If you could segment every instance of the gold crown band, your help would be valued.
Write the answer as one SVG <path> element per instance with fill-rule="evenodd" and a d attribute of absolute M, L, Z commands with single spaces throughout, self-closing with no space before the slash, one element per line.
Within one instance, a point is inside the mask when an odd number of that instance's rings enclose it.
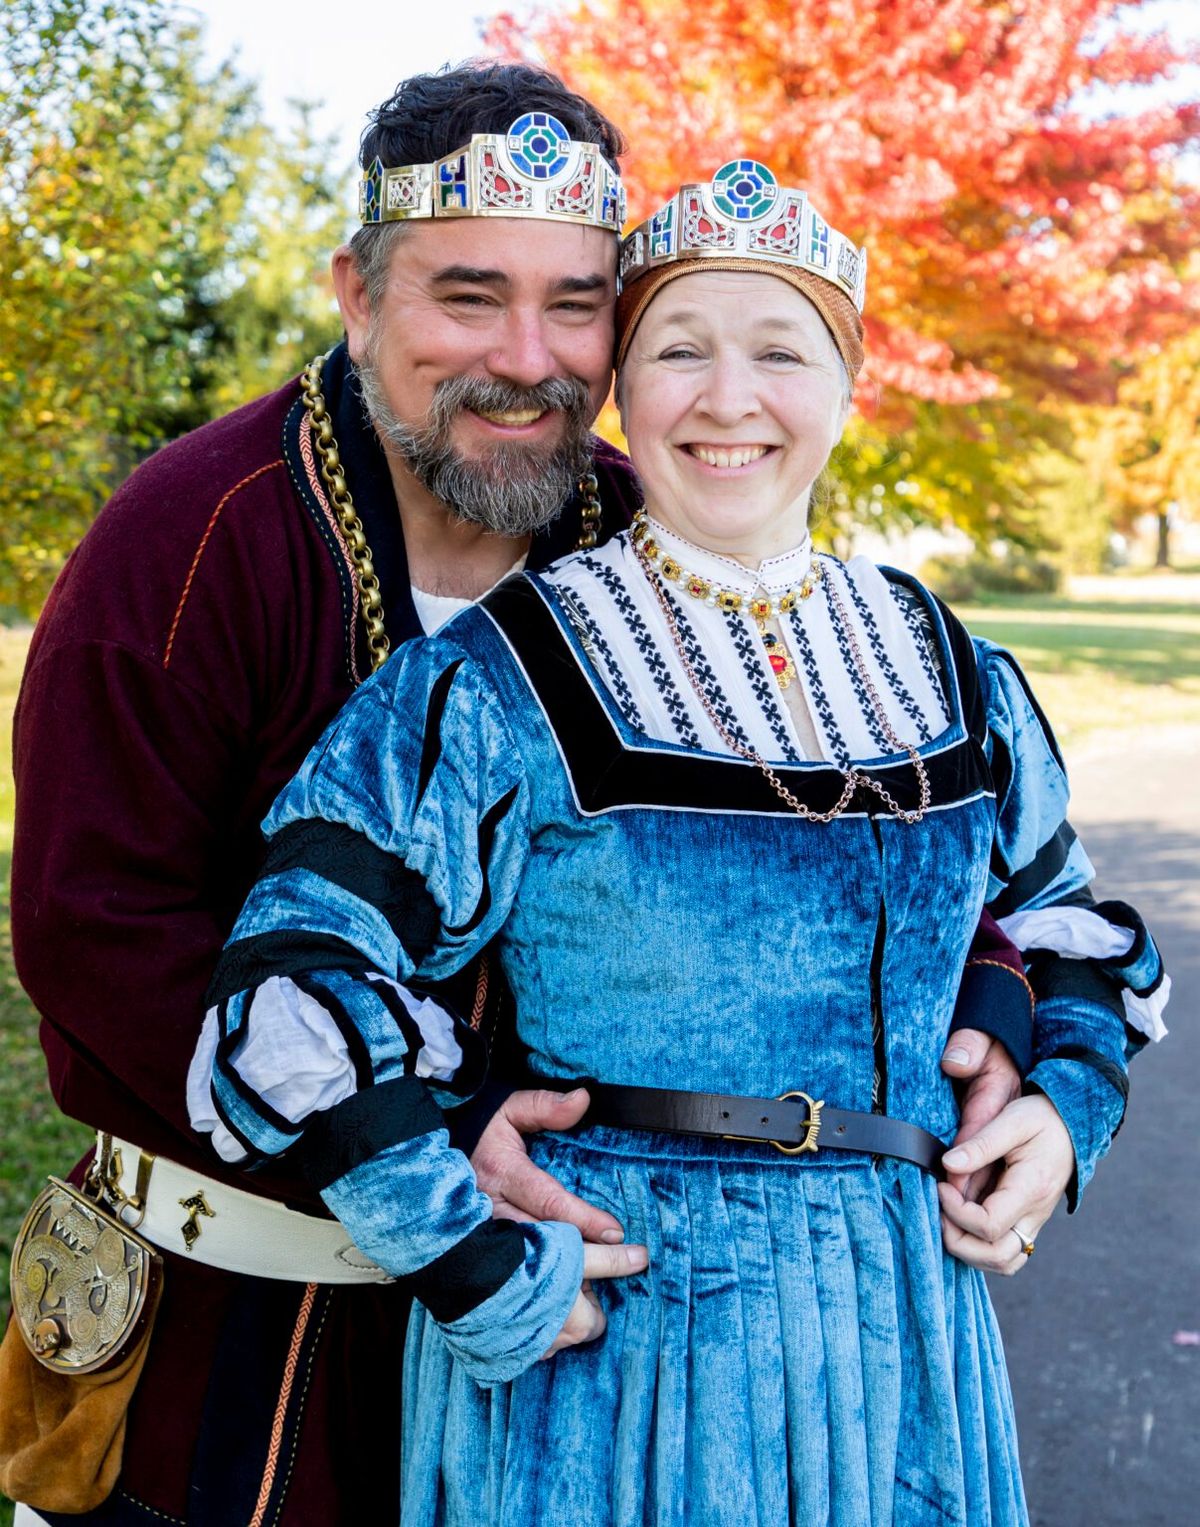
<path fill-rule="evenodd" d="M 846 294 L 860 314 L 864 306 L 867 263 L 866 251 L 832 227 L 814 210 L 805 191 L 779 186 L 769 167 L 751 159 L 738 159 L 723 165 L 708 183 L 687 183 L 655 214 L 632 230 L 621 243 L 620 281 L 624 290 L 650 271 L 676 261 L 736 259 L 772 262 L 819 276 Z"/>
<path fill-rule="evenodd" d="M 378 156 L 362 175 L 359 185 L 359 217 L 364 225 L 433 218 L 482 217 L 530 217 L 598 227 L 620 234 L 625 218 L 626 195 L 619 177 L 596 144 L 574 141 L 560 121 L 546 112 L 529 112 L 516 119 L 506 134 L 474 134 L 467 145 L 432 163 L 386 168 Z"/>

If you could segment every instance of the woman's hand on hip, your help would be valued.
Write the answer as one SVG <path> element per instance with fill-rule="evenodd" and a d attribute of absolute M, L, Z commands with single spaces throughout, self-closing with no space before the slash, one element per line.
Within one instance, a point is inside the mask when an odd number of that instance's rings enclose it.
<path fill-rule="evenodd" d="M 939 1184 L 944 1245 L 949 1252 L 975 1267 L 1011 1275 L 1024 1266 L 1029 1257 L 1023 1247 L 1031 1245 L 1061 1198 L 1074 1170 L 1074 1152 L 1069 1133 L 1053 1105 L 1042 1095 L 1034 1094 L 1017 1099 L 970 1139 L 956 1144 L 943 1158 L 944 1166 L 955 1178 L 978 1173 L 994 1163 L 1003 1163 L 996 1185 L 980 1203 L 970 1202 L 952 1180 Z"/>
<path fill-rule="evenodd" d="M 602 1335 L 606 1326 L 606 1318 L 592 1287 L 592 1279 L 622 1277 L 644 1271 L 648 1264 L 648 1254 L 644 1246 L 601 1246 L 584 1244 L 584 1278 L 580 1292 L 559 1335 L 543 1356 L 543 1360 L 566 1348 L 592 1341 Z"/>

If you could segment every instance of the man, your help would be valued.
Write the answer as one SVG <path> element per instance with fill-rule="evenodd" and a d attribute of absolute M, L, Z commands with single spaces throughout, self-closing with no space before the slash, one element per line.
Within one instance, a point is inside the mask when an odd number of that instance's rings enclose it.
<path fill-rule="evenodd" d="M 129 1419 L 123 1474 L 107 1504 L 80 1520 L 124 1524 L 389 1523 L 397 1514 L 399 1357 L 408 1297 L 399 1286 L 343 1286 L 299 1265 L 265 1259 L 272 1204 L 321 1215 L 320 1202 L 286 1160 L 247 1176 L 224 1166 L 188 1124 L 185 1081 L 214 964 L 263 856 L 258 823 L 330 718 L 373 664 L 519 565 L 537 566 L 626 524 L 637 496 L 625 459 L 587 433 L 609 384 L 618 212 L 615 129 L 553 78 L 521 66 L 496 66 L 410 80 L 376 114 L 363 144 L 365 228 L 334 259 L 334 282 L 348 338 L 311 374 L 168 447 L 141 467 L 108 505 L 58 581 L 34 638 L 14 742 L 18 805 L 13 885 L 14 944 L 20 975 L 40 1011 L 53 1091 L 63 1110 L 125 1141 L 127 1181 L 141 1151 L 180 1168 L 185 1190 L 158 1195 L 152 1171 L 143 1228 L 167 1252 L 163 1301 Z M 411 191 L 383 172 L 451 157 L 477 133 L 502 135 L 525 117 L 527 162 L 556 148 L 540 112 L 562 124 L 572 144 L 596 145 L 585 187 L 593 212 L 575 220 L 512 208 L 529 186 L 468 158 L 445 183 L 458 215 L 385 220 Z M 570 1126 L 587 1098 L 518 1093 L 505 1102 L 473 1159 L 498 1211 L 572 1220 L 590 1242 L 610 1244 L 609 1273 L 633 1270 L 614 1219 L 571 1198 L 524 1161 L 517 1129 Z M 492 1029 L 504 1004 L 498 981 L 483 965 L 437 996 Z M 995 1067 L 996 1046 L 977 1107 L 987 1117 L 1007 1098 L 1011 1075 Z M 208 1248 L 228 1224 L 239 1224 L 248 1262 L 218 1261 Z M 983 1035 L 965 1035 L 969 1072 L 985 1064 Z"/>

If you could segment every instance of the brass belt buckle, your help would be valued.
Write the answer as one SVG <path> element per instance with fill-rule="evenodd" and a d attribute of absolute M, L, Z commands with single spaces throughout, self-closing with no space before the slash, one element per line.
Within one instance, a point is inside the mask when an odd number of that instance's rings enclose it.
<path fill-rule="evenodd" d="M 796 1145 L 790 1145 L 774 1139 L 769 1142 L 784 1154 L 793 1155 L 809 1152 L 816 1153 L 818 1149 L 818 1138 L 821 1126 L 821 1112 L 824 1106 L 824 1100 L 815 1101 L 805 1092 L 797 1090 L 783 1093 L 777 1100 L 782 1101 L 794 1098 L 802 1099 L 808 1107 L 808 1118 L 804 1127 L 806 1131 L 804 1139 Z"/>

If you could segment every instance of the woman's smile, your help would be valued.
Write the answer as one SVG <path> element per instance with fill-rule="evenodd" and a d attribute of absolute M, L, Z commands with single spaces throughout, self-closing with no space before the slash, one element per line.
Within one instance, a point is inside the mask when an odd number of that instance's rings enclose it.
<path fill-rule="evenodd" d="M 765 444 L 727 444 L 723 445 L 692 443 L 687 443 L 680 448 L 701 466 L 712 470 L 727 471 L 742 471 L 755 465 L 779 447 Z"/>

